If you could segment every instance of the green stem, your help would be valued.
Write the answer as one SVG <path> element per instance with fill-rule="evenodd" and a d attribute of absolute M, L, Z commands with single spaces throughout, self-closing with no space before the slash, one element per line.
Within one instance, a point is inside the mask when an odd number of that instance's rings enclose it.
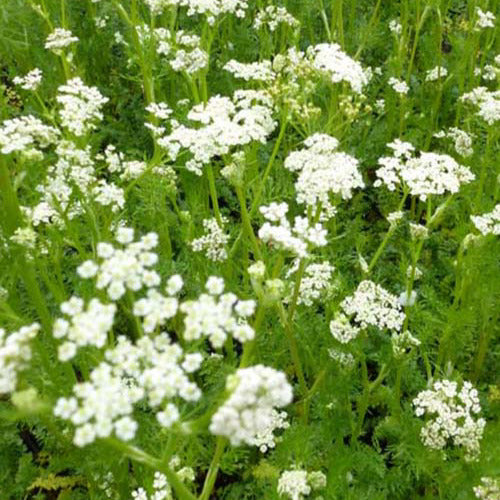
<path fill-rule="evenodd" d="M 292 300 L 288 309 L 288 322 L 292 325 L 294 315 L 298 301 L 299 296 L 300 292 L 300 286 L 304 275 L 306 264 L 306 259 L 301 259 L 299 263 L 299 269 L 298 267 L 292 298 Z"/>
<path fill-rule="evenodd" d="M 422 28 L 428 13 L 430 9 L 429 5 L 426 5 L 417 25 L 416 31 L 410 59 L 407 74 L 406 83 L 409 84 L 417 48 L 419 40 L 420 32 Z M 417 8 L 419 4 L 418 0 L 417 1 Z"/>
<path fill-rule="evenodd" d="M 252 244 L 255 256 L 257 259 L 262 260 L 262 253 L 259 246 L 259 243 L 255 235 L 246 206 L 246 202 L 242 187 L 240 186 L 236 186 L 236 192 L 238 200 L 240 205 L 243 227 L 246 232 L 248 237 Z"/>
<path fill-rule="evenodd" d="M 371 261 L 368 268 L 367 274 L 370 274 L 384 250 L 390 238 L 394 231 L 394 227 L 390 226 L 384 238 L 380 244 Z M 405 192 L 402 198 L 398 207 L 397 211 L 401 211 L 403 207 L 407 197 L 407 193 Z"/>
<path fill-rule="evenodd" d="M 161 460 L 148 454 L 141 449 L 112 438 L 105 439 L 106 443 L 132 460 L 143 464 L 156 471 L 162 472 L 166 476 L 169 483 L 174 489 L 180 500 L 197 500 L 197 497 L 192 493 L 186 487 L 175 472 L 171 470 L 169 466 Z"/>
<path fill-rule="evenodd" d="M 379 11 L 381 3 L 382 0 L 377 0 L 374 10 L 368 24 L 367 28 L 364 33 L 363 39 L 354 57 L 356 59 L 358 59 L 364 49 L 373 25 L 375 21 Z"/>
<path fill-rule="evenodd" d="M 199 500 L 207 500 L 209 499 L 215 483 L 219 468 L 220 459 L 222 458 L 225 448 L 227 444 L 227 439 L 222 437 L 218 437 L 216 443 L 216 448 L 205 479 L 202 491 L 199 497 Z"/>
<path fill-rule="evenodd" d="M 223 223 L 219 208 L 218 199 L 215 182 L 215 178 L 213 168 L 210 163 L 206 168 L 207 175 L 209 186 L 209 192 L 217 223 L 222 227 Z"/>
<path fill-rule="evenodd" d="M 297 342 L 295 338 L 291 324 L 289 323 L 282 304 L 279 302 L 276 306 L 287 337 L 294 367 L 295 373 L 298 379 L 301 392 L 305 395 L 308 391 L 300 358 L 299 353 Z"/>
<path fill-rule="evenodd" d="M 255 348 L 256 341 L 255 339 L 245 343 L 243 349 L 242 358 L 241 356 L 239 368 L 243 368 L 249 366 L 252 359 Z M 263 306 L 259 306 L 257 312 L 255 321 L 253 327 L 256 337 L 257 335 L 265 315 L 265 309 Z"/>
<path fill-rule="evenodd" d="M 259 207 L 265 184 L 273 166 L 287 127 L 288 121 L 285 115 L 281 123 L 281 126 L 278 137 L 273 148 L 270 158 L 258 187 L 250 210 L 250 218 L 254 215 Z M 243 233 L 241 229 L 229 253 L 229 258 L 231 258 L 235 255 L 241 240 Z"/>

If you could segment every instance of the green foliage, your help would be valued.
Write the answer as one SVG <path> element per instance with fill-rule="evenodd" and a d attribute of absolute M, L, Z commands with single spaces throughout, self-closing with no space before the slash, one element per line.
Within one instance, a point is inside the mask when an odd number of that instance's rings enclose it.
<path fill-rule="evenodd" d="M 40 159 L 0 155 L 0 326 L 9 332 L 37 320 L 43 329 L 32 343 L 32 358 L 18 380 L 17 391 L 35 388 L 39 405 L 27 410 L 17 407 L 10 395 L 0 395 L 0 500 L 37 499 L 77 500 L 128 499 L 139 486 L 152 493 L 154 465 L 166 466 L 174 456 L 196 471 L 193 483 L 186 481 L 187 489 L 201 500 L 278 500 L 277 483 L 283 470 L 323 471 L 328 485 L 310 497 L 327 500 L 471 500 L 482 477 L 500 477 L 499 300 L 499 241 L 493 235 L 479 236 L 469 217 L 490 212 L 498 202 L 498 127 L 482 120 L 459 97 L 481 85 L 498 92 L 498 28 L 475 30 L 476 6 L 500 16 L 497 1 L 453 0 L 376 1 L 360 0 L 300 0 L 251 2 L 244 18 L 224 14 L 212 27 L 204 16 L 188 16 L 186 8 L 171 7 L 154 17 L 142 0 L 5 0 L 0 3 L 0 120 L 33 114 L 48 124 L 58 124 L 57 88 L 74 75 L 109 98 L 96 131 L 78 138 L 65 131 L 62 137 L 98 156 L 111 144 L 129 160 L 145 161 L 147 168 L 137 179 L 122 182 L 126 204 L 115 212 L 73 188 L 71 198 L 86 208 L 72 220 L 33 227 L 37 242 L 34 248 L 23 248 L 12 241 L 13 228 L 30 225 L 18 207 L 33 207 L 40 201 L 44 183 L 58 157 L 53 147 Z M 144 460 L 104 439 L 80 449 L 71 442 L 75 426 L 51 414 L 58 397 L 69 395 L 75 382 L 84 380 L 105 357 L 102 350 L 86 346 L 70 363 L 59 363 L 51 328 L 61 303 L 72 296 L 104 299 L 106 295 L 74 272 L 83 261 L 95 258 L 97 243 L 110 240 L 120 223 L 134 228 L 137 236 L 153 231 L 159 235 L 157 272 L 165 279 L 175 273 L 184 276 L 183 298 L 199 296 L 209 275 L 223 276 L 228 290 L 243 298 L 259 299 L 252 362 L 283 370 L 294 387 L 294 402 L 286 409 L 291 427 L 279 431 L 276 447 L 263 454 L 256 447 L 224 445 L 221 457 L 212 463 L 219 441 L 208 432 L 209 419 L 225 399 L 225 380 L 237 369 L 245 351 L 236 341 L 215 351 L 204 340 L 186 343 L 180 317 L 169 319 L 165 328 L 184 349 L 204 352 L 204 363 L 194 377 L 204 394 L 198 404 L 179 403 L 181 418 L 192 426 L 163 430 L 144 401 L 133 412 L 140 429 L 133 443 L 150 457 Z M 153 88 L 155 101 L 168 103 L 180 124 L 188 123 L 187 113 L 203 94 L 231 96 L 238 88 L 266 89 L 268 85 L 241 81 L 222 68 L 231 59 L 247 62 L 275 59 L 293 47 L 300 50 L 326 41 L 340 43 L 342 50 L 375 72 L 361 96 L 350 91 L 347 84 L 320 81 L 307 99 L 320 113 L 296 116 L 278 100 L 273 114 L 278 126 L 265 143 L 244 146 L 243 204 L 221 169 L 233 160 L 232 152 L 211 159 L 215 177 L 215 200 L 205 171 L 199 178 L 186 169 L 187 154 L 183 151 L 174 162 L 156 143 L 147 127 L 148 84 Z M 292 295 L 299 273 L 285 273 L 293 267 L 293 256 L 257 240 L 269 278 L 282 278 L 286 292 L 276 301 L 262 299 L 247 270 L 259 257 L 243 220 L 244 207 L 250 214 L 250 230 L 256 234 L 264 219 L 256 206 L 287 200 L 292 217 L 303 213 L 295 198 L 295 174 L 283 168 L 284 159 L 316 131 L 338 137 L 340 150 L 357 157 L 366 186 L 347 201 L 335 200 L 337 215 L 326 223 L 328 244 L 314 251 L 315 262 L 327 261 L 336 267 L 328 291 L 311 305 L 297 304 Z M 387 155 L 387 144 L 398 137 L 415 145 L 418 150 L 448 153 L 473 171 L 477 179 L 452 196 L 433 196 L 431 206 L 411 195 L 401 203 L 408 220 L 425 224 L 443 202 L 443 212 L 419 251 L 406 223 L 389 230 L 386 216 L 397 209 L 402 193 L 373 186 L 380 157 Z M 420 432 L 425 420 L 415 416 L 412 400 L 440 379 L 469 380 L 477 387 L 486 424 L 478 462 L 468 462 L 457 446 L 433 451 L 422 443 Z M 409 331 L 421 342 L 401 359 L 395 357 L 389 332 L 370 331 L 344 346 L 330 335 L 329 322 L 338 314 L 340 304 L 366 277 L 397 294 L 406 291 L 412 266 L 422 270 L 422 277 L 409 286 L 418 292 L 416 304 L 406 308 Z M 210 67 L 193 75 L 175 71 L 147 45 L 133 45 L 137 27 L 152 25 L 197 34 L 210 56 Z M 216 216 L 215 201 L 226 219 L 228 260 L 212 263 L 203 252 L 193 252 L 191 241 L 203 234 L 203 220 Z M 269 4 L 284 6 L 300 23 L 300 30 L 280 25 L 276 32 L 251 26 L 257 11 Z M 80 40 L 61 57 L 43 48 L 48 34 L 59 25 L 70 29 Z M 120 335 L 135 339 L 137 329 L 129 300 L 121 300 L 109 345 Z M 436 132 L 458 126 L 473 137 L 473 154 L 467 158 L 456 152 L 452 142 L 434 137 Z M 43 70 L 43 81 L 36 93 L 21 89 L 12 81 L 35 68 Z M 399 96 L 387 83 L 388 77 L 399 77 L 411 86 L 407 96 Z M 449 75 L 438 82 L 425 82 L 426 72 L 438 65 L 446 66 Z M 100 159 L 94 166 L 98 179 L 117 180 Z M 342 366 L 328 353 L 332 349 L 353 357 L 351 367 Z M 474 72 L 496 64 L 496 80 L 484 80 Z M 401 38 L 390 32 L 388 24 L 395 19 L 403 24 Z M 294 340 L 304 374 L 305 392 L 293 354 Z M 215 469 L 213 488 L 203 498 L 204 484 Z M 110 497 L 102 485 L 108 472 L 113 476 Z M 131 28 L 120 14 L 119 5 L 134 18 Z M 153 168 L 163 169 L 168 175 L 154 175 Z M 291 316 L 283 322 L 279 307 Z M 385 100 L 383 112 L 375 103 Z M 362 262 L 374 265 L 364 272 Z M 278 135 L 286 118 L 285 134 Z"/>

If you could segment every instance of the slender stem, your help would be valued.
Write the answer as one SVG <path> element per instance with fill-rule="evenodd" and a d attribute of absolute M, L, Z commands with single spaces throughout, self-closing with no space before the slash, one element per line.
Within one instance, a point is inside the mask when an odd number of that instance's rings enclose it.
<path fill-rule="evenodd" d="M 414 62 L 415 57 L 418 44 L 419 40 L 420 32 L 422 28 L 428 13 L 430 9 L 429 5 L 426 5 L 417 25 L 414 41 L 410 58 L 407 74 L 406 82 L 409 84 Z M 419 5 L 417 0 L 417 7 Z"/>
<path fill-rule="evenodd" d="M 250 218 L 254 215 L 260 205 L 260 201 L 262 196 L 265 184 L 273 166 L 282 141 L 287 127 L 288 121 L 285 115 L 281 123 L 281 126 L 278 137 L 273 148 L 271 155 L 255 195 L 250 212 Z M 231 258 L 235 255 L 241 240 L 243 233 L 241 229 L 229 253 L 229 257 Z"/>
<path fill-rule="evenodd" d="M 264 188 L 265 184 L 274 164 L 276 158 L 283 139 L 285 134 L 286 129 L 288 124 L 288 120 L 286 116 L 282 120 L 280 129 L 279 134 L 274 146 L 269 160 L 256 193 L 254 200 L 251 207 L 250 215 L 253 216 L 260 204 L 260 200 L 263 193 Z"/>
<path fill-rule="evenodd" d="M 255 349 L 256 340 L 255 339 L 245 343 L 243 349 L 242 358 L 241 356 L 239 368 L 243 368 L 249 366 Z M 257 312 L 255 321 L 253 327 L 256 337 L 257 335 L 265 315 L 265 309 L 263 306 L 259 306 Z"/>
<path fill-rule="evenodd" d="M 215 178 L 213 168 L 210 163 L 206 168 L 207 175 L 209 186 L 209 191 L 212 204 L 217 222 L 221 227 L 223 224 L 222 219 L 219 208 L 218 199 L 215 182 Z"/>
<path fill-rule="evenodd" d="M 260 260 L 262 260 L 262 253 L 259 246 L 259 243 L 255 235 L 246 206 L 246 202 L 242 187 L 240 186 L 236 186 L 236 192 L 240 206 L 243 225 L 243 227 L 247 234 L 247 236 L 250 240 L 252 244 L 255 256 Z"/>
<path fill-rule="evenodd" d="M 371 261 L 368 268 L 368 275 L 372 271 L 378 260 L 382 254 L 390 238 L 394 231 L 392 224 L 388 230 L 384 238 L 380 244 Z M 401 211 L 403 207 L 407 197 L 407 193 L 405 192 L 401 200 L 397 211 Z"/>
<path fill-rule="evenodd" d="M 164 473 L 169 483 L 174 489 L 180 500 L 197 500 L 197 497 L 192 493 L 187 488 L 182 482 L 176 473 L 165 463 L 161 460 L 150 455 L 141 449 L 112 438 L 109 438 L 104 441 L 109 445 L 122 453 L 129 458 L 145 465 L 156 471 Z"/>
<path fill-rule="evenodd" d="M 296 376 L 297 376 L 299 382 L 299 386 L 302 394 L 307 394 L 307 383 L 306 383 L 302 366 L 300 359 L 298 347 L 293 331 L 291 324 L 289 323 L 283 306 L 280 301 L 276 306 L 281 320 L 284 327 L 285 331 L 288 341 Z"/>
<path fill-rule="evenodd" d="M 288 323 L 292 324 L 294 315 L 296 308 L 300 292 L 300 286 L 304 275 L 306 264 L 306 259 L 300 259 L 299 265 L 294 286 L 294 292 L 293 290 L 292 300 L 288 309 Z"/>
<path fill-rule="evenodd" d="M 4 157 L 0 155 L 0 191 L 7 216 L 4 221 L 5 232 L 8 236 L 12 235 L 17 228 L 21 226 L 22 222 L 22 216 L 16 193 L 12 185 L 9 172 Z M 19 264 L 19 272 L 26 288 L 27 293 L 37 312 L 44 328 L 47 333 L 51 333 L 52 324 L 51 317 L 44 298 L 37 281 L 35 269 L 31 263 L 27 261 L 24 255 L 19 255 L 18 260 Z"/>
<path fill-rule="evenodd" d="M 320 13 L 327 35 L 328 40 L 332 42 L 332 35 L 328 21 L 328 20 L 325 9 L 323 0 L 319 0 L 320 6 Z"/>
<path fill-rule="evenodd" d="M 199 500 L 207 500 L 209 499 L 215 483 L 219 468 L 219 463 L 224 451 L 227 444 L 227 439 L 222 437 L 218 437 L 216 443 L 216 448 L 205 479 L 202 491 L 199 497 Z"/>
<path fill-rule="evenodd" d="M 484 186 L 486 178 L 487 166 L 489 159 L 489 154 L 491 149 L 493 130 L 493 126 L 488 127 L 487 135 L 485 151 L 484 155 L 482 159 L 482 164 L 480 173 L 478 186 L 475 199 L 475 206 L 479 208 L 483 194 Z"/>
<path fill-rule="evenodd" d="M 353 440 L 357 440 L 361 432 L 364 422 L 365 417 L 369 402 L 370 394 L 370 385 L 368 376 L 368 372 L 365 355 L 363 353 L 361 360 L 361 370 L 363 391 L 358 401 L 358 406 L 357 410 L 358 416 L 357 424 L 353 433 Z"/>
<path fill-rule="evenodd" d="M 376 4 L 373 12 L 368 24 L 367 28 L 364 33 L 363 39 L 355 55 L 355 59 L 359 58 L 359 57 L 364 49 L 373 25 L 376 19 L 381 3 L 382 0 L 378 0 Z"/>

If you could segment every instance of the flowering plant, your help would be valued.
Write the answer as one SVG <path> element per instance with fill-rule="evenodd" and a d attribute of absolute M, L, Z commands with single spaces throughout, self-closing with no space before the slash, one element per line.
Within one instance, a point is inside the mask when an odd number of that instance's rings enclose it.
<path fill-rule="evenodd" d="M 499 499 L 498 439 L 500 399 L 495 369 L 498 350 L 498 139 L 500 58 L 494 1 L 420 0 L 413 2 L 188 0 L 9 0 L 0 4 L 0 499 L 116 500 L 441 499 Z"/>

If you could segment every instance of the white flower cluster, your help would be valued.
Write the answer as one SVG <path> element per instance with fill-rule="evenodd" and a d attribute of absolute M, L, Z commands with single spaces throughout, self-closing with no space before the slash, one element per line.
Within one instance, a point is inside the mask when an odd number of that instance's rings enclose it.
<path fill-rule="evenodd" d="M 399 331 L 404 323 L 405 315 L 402 311 L 397 297 L 389 292 L 379 285 L 369 280 L 364 280 L 358 286 L 353 295 L 346 298 L 341 302 L 341 307 L 345 313 L 350 316 L 361 328 L 365 328 L 369 326 L 374 326 L 382 330 L 385 329 Z"/>
<path fill-rule="evenodd" d="M 355 93 L 360 94 L 364 86 L 368 84 L 368 77 L 360 64 L 343 52 L 338 44 L 335 43 L 331 44 L 323 43 L 307 48 L 307 54 L 311 61 L 314 68 L 322 73 L 326 74 L 331 79 L 333 83 L 347 82 Z"/>
<path fill-rule="evenodd" d="M 127 289 L 133 291 L 139 291 L 144 286 L 148 288 L 155 287 L 160 284 L 160 276 L 151 267 L 157 263 L 158 257 L 152 250 L 158 245 L 158 237 L 156 233 L 148 233 L 139 240 L 134 242 L 134 230 L 126 227 L 119 227 L 116 232 L 116 240 L 123 248 L 115 248 L 111 243 L 101 242 L 97 244 L 97 255 L 100 261 L 99 263 L 89 260 L 78 267 L 77 272 L 83 278 L 97 277 L 96 285 L 97 289 L 106 289 L 109 298 L 114 301 L 120 299 L 125 294 Z"/>
<path fill-rule="evenodd" d="M 280 24 L 284 24 L 293 28 L 297 28 L 300 24 L 298 20 L 287 11 L 285 7 L 281 7 L 270 5 L 265 8 L 258 11 L 255 17 L 253 25 L 255 29 L 260 29 L 264 27 L 268 28 L 272 32 L 276 31 L 279 25 Z"/>
<path fill-rule="evenodd" d="M 86 307 L 83 300 L 79 297 L 73 296 L 69 300 L 62 303 L 60 309 L 69 319 L 59 318 L 54 322 L 53 332 L 53 336 L 58 339 L 65 339 L 65 342 L 58 347 L 58 359 L 63 362 L 68 361 L 75 356 L 78 348 L 91 345 L 100 348 L 104 347 L 108 339 L 108 334 L 113 327 L 114 317 L 117 307 L 113 304 L 102 304 L 99 300 L 95 298 L 90 301 Z"/>
<path fill-rule="evenodd" d="M 323 246 L 327 245 L 327 230 L 323 228 L 322 223 L 311 223 L 307 217 L 299 216 L 295 216 L 293 228 L 286 218 L 288 207 L 287 203 L 277 203 L 273 202 L 268 206 L 261 206 L 259 210 L 266 220 L 259 230 L 258 235 L 263 242 L 268 243 L 281 249 L 289 251 L 300 257 L 306 257 L 308 254 L 308 247 Z"/>
<path fill-rule="evenodd" d="M 31 340 L 36 336 L 40 329 L 39 323 L 34 323 L 28 326 L 25 326 L 7 336 L 5 329 L 0 328 L 0 395 L 12 392 L 16 389 L 18 372 L 24 369 L 28 361 L 30 361 L 32 355 L 30 344 Z"/>
<path fill-rule="evenodd" d="M 101 362 L 91 373 L 88 381 L 76 384 L 73 388 L 74 396 L 59 398 L 54 410 L 55 415 L 72 422 L 76 427 L 73 441 L 76 446 L 84 446 L 91 443 L 96 439 L 108 437 L 114 432 L 119 439 L 128 441 L 134 438 L 138 425 L 132 417 L 134 405 L 145 398 L 152 409 L 159 410 L 156 415 L 157 419 L 162 426 L 171 427 L 180 417 L 178 408 L 171 400 L 178 397 L 186 401 L 197 401 L 201 395 L 201 391 L 189 378 L 189 374 L 197 370 L 201 364 L 202 356 L 197 353 L 185 355 L 178 344 L 172 344 L 168 335 L 163 333 L 152 339 L 143 336 L 135 345 L 121 335 L 115 348 L 106 352 L 106 361 Z"/>
<path fill-rule="evenodd" d="M 282 473 L 279 479 L 278 484 L 277 491 L 279 495 L 284 495 L 291 500 L 301 500 L 310 494 L 312 490 L 323 489 L 326 485 L 326 476 L 320 471 L 316 471 L 309 473 L 304 470 L 289 470 Z"/>
<path fill-rule="evenodd" d="M 143 161 L 132 160 L 132 161 L 125 160 L 123 153 L 117 151 L 115 145 L 108 145 L 105 150 L 103 155 L 99 155 L 99 159 L 104 159 L 104 160 L 110 173 L 119 173 L 121 179 L 126 180 L 135 179 L 142 175 L 147 169 L 147 163 Z"/>
<path fill-rule="evenodd" d="M 474 418 L 481 410 L 477 391 L 470 382 L 464 382 L 460 391 L 456 382 L 442 380 L 434 383 L 431 390 L 422 390 L 413 401 L 416 416 L 422 416 L 427 415 L 432 417 L 421 430 L 421 438 L 425 446 L 434 449 L 443 449 L 450 441 L 456 446 L 464 446 L 466 453 L 466 458 L 470 460 L 476 459 L 480 451 L 480 442 L 486 422 L 483 418 Z"/>
<path fill-rule="evenodd" d="M 322 296 L 329 288 L 332 275 L 335 269 L 327 260 L 326 262 L 309 264 L 306 268 L 300 284 L 299 294 L 297 303 L 310 306 Z"/>
<path fill-rule="evenodd" d="M 191 242 L 192 249 L 196 252 L 204 252 L 208 259 L 215 262 L 221 262 L 227 260 L 227 253 L 226 246 L 229 240 L 229 235 L 225 233 L 223 227 L 219 226 L 215 218 L 203 220 L 203 227 L 205 231 L 204 235 L 195 239 Z M 222 222 L 227 222 L 224 218 Z"/>
<path fill-rule="evenodd" d="M 162 102 L 155 103 L 150 103 L 145 109 L 157 118 L 163 120 L 167 120 L 170 116 L 172 114 L 172 110 L 166 103 Z"/>
<path fill-rule="evenodd" d="M 249 444 L 253 446 L 257 446 L 262 453 L 265 453 L 271 449 L 274 449 L 279 438 L 274 435 L 274 430 L 287 429 L 291 425 L 286 421 L 287 413 L 283 411 L 279 412 L 273 409 L 271 412 L 271 417 L 269 425 L 267 427 L 263 428 L 251 439 Z"/>
<path fill-rule="evenodd" d="M 244 17 L 247 6 L 247 0 L 164 0 L 145 0 L 145 2 L 151 10 L 153 14 L 160 14 L 166 8 L 172 6 L 187 7 L 187 15 L 190 16 L 201 14 L 206 15 L 210 24 L 215 23 L 215 18 L 224 14 L 228 14 L 232 13 L 239 17 Z"/>
<path fill-rule="evenodd" d="M 348 370 L 353 368 L 355 364 L 355 360 L 352 354 L 343 352 L 336 349 L 331 348 L 327 350 L 331 359 L 338 363 L 341 367 Z"/>
<path fill-rule="evenodd" d="M 13 242 L 28 249 L 34 249 L 36 244 L 37 234 L 30 226 L 22 228 L 18 227 L 13 234 L 9 239 Z"/>
<path fill-rule="evenodd" d="M 232 100 L 228 97 L 214 96 L 207 103 L 194 106 L 188 114 L 188 119 L 196 123 L 195 127 L 191 128 L 180 124 L 172 119 L 172 133 L 157 140 L 158 144 L 167 150 L 171 159 L 175 161 L 182 148 L 188 149 L 193 157 L 186 164 L 186 168 L 196 174 L 201 175 L 203 166 L 211 161 L 214 157 L 228 154 L 233 147 L 246 145 L 253 141 L 264 143 L 268 135 L 275 129 L 276 125 L 272 118 L 272 101 L 265 91 L 239 90 L 234 93 Z"/>
<path fill-rule="evenodd" d="M 489 90 L 485 87 L 477 87 L 470 92 L 463 95 L 460 99 L 463 101 L 471 103 L 479 108 L 478 115 L 481 118 L 490 126 L 500 119 L 500 90 L 492 91 Z"/>
<path fill-rule="evenodd" d="M 476 497 L 481 500 L 500 500 L 500 480 L 490 477 L 481 477 L 481 484 L 473 488 L 474 493 Z"/>
<path fill-rule="evenodd" d="M 359 285 L 353 295 L 347 297 L 341 302 L 340 306 L 343 312 L 337 315 L 330 323 L 330 330 L 335 339 L 342 343 L 347 343 L 357 337 L 362 330 L 370 326 L 376 327 L 382 330 L 387 329 L 395 331 L 400 331 L 404 322 L 405 316 L 398 298 L 379 285 L 367 280 L 363 280 Z"/>
<path fill-rule="evenodd" d="M 232 74 L 237 78 L 240 78 L 246 81 L 253 81 L 270 82 L 275 79 L 275 74 L 272 68 L 271 61 L 267 60 L 250 63 L 244 63 L 234 60 L 230 60 L 225 64 L 224 69 Z"/>
<path fill-rule="evenodd" d="M 357 337 L 361 331 L 359 327 L 352 325 L 348 317 L 344 314 L 340 313 L 332 320 L 329 325 L 330 331 L 333 337 L 339 342 L 345 344 L 349 342 Z"/>
<path fill-rule="evenodd" d="M 5 155 L 15 152 L 18 152 L 24 156 L 31 159 L 39 159 L 44 156 L 41 150 L 56 142 L 59 135 L 59 131 L 52 127 L 46 125 L 39 119 L 31 115 L 27 115 L 11 119 L 5 120 L 0 128 L 0 152 Z"/>
<path fill-rule="evenodd" d="M 12 82 L 16 85 L 19 85 L 22 89 L 36 91 L 41 83 L 43 75 L 41 69 L 35 68 L 23 77 L 14 77 Z"/>
<path fill-rule="evenodd" d="M 397 357 L 402 357 L 410 351 L 412 347 L 418 347 L 421 343 L 418 339 L 413 336 L 407 329 L 403 333 L 393 333 L 391 339 L 392 346 L 394 355 Z"/>
<path fill-rule="evenodd" d="M 398 79 L 394 77 L 390 77 L 388 81 L 389 86 L 391 86 L 395 92 L 401 95 L 406 95 L 409 91 L 409 87 L 405 81 Z"/>
<path fill-rule="evenodd" d="M 449 155 L 429 152 L 421 152 L 418 157 L 412 155 L 414 149 L 411 144 L 399 141 L 387 145 L 394 150 L 393 156 L 380 158 L 378 162 L 381 167 L 375 172 L 378 178 L 374 184 L 375 188 L 384 184 L 392 191 L 395 190 L 396 186 L 402 184 L 408 188 L 410 194 L 418 197 L 424 201 L 431 195 L 441 195 L 447 192 L 452 193 L 458 192 L 461 184 L 470 183 L 475 177 L 468 167 L 460 165 Z"/>
<path fill-rule="evenodd" d="M 354 189 L 364 187 L 363 179 L 358 169 L 359 162 L 353 157 L 345 153 L 337 151 L 338 143 L 337 139 L 326 134 L 317 133 L 304 140 L 305 149 L 290 153 L 285 160 L 284 166 L 287 170 L 298 173 L 298 178 L 295 184 L 298 203 L 304 203 L 308 207 L 316 208 L 320 204 L 326 211 L 331 210 L 330 194 L 339 195 L 345 200 L 350 199 Z"/>
<path fill-rule="evenodd" d="M 42 197 L 33 209 L 25 209 L 34 226 L 44 223 L 54 223 L 63 226 L 65 217 L 70 220 L 84 211 L 81 204 L 74 196 L 75 188 L 84 195 L 102 205 L 110 207 L 112 212 L 116 212 L 124 206 L 125 200 L 123 190 L 112 183 L 103 179 L 97 180 L 94 163 L 90 153 L 90 148 L 80 149 L 71 141 L 59 141 L 56 150 L 58 157 L 56 164 L 49 167 L 45 182 L 36 187 L 37 191 L 41 193 Z"/>
<path fill-rule="evenodd" d="M 402 26 L 400 22 L 398 20 L 394 19 L 389 22 L 389 29 L 391 32 L 392 33 L 397 36 L 401 34 L 402 32 Z"/>
<path fill-rule="evenodd" d="M 429 235 L 429 229 L 425 226 L 420 224 L 416 224 L 410 221 L 409 226 L 410 235 L 413 240 L 427 239 Z"/>
<path fill-rule="evenodd" d="M 181 304 L 180 311 L 186 315 L 184 321 L 185 328 L 183 335 L 185 340 L 192 341 L 206 336 L 214 348 L 219 348 L 223 346 L 229 334 L 242 343 L 253 339 L 255 334 L 253 328 L 248 324 L 247 318 L 254 314 L 256 303 L 252 300 L 239 300 L 234 293 L 223 293 L 224 287 L 223 278 L 211 277 L 206 282 L 207 293 L 203 293 L 195 300 L 187 300 Z"/>
<path fill-rule="evenodd" d="M 471 216 L 471 220 L 476 228 L 481 234 L 485 236 L 489 234 L 500 235 L 500 204 L 497 204 L 491 212 L 476 216 Z"/>
<path fill-rule="evenodd" d="M 492 12 L 488 11 L 484 11 L 478 7 L 476 9 L 477 18 L 476 23 L 476 30 L 488 28 L 494 28 L 495 24 L 496 16 Z"/>
<path fill-rule="evenodd" d="M 432 69 L 427 71 L 425 79 L 425 81 L 430 82 L 436 81 L 447 76 L 448 72 L 446 68 L 441 66 L 437 66 Z"/>
<path fill-rule="evenodd" d="M 76 77 L 66 82 L 66 84 L 59 87 L 56 99 L 61 106 L 59 113 L 63 126 L 68 129 L 71 133 L 79 137 L 84 135 L 96 127 L 96 121 L 102 120 L 103 116 L 101 112 L 101 108 L 109 99 L 103 96 L 96 87 L 87 87 L 80 78 Z"/>
<path fill-rule="evenodd" d="M 146 296 L 136 301 L 134 304 L 133 312 L 135 316 L 143 318 L 143 328 L 145 333 L 153 333 L 157 327 L 161 326 L 169 319 L 174 317 L 178 311 L 178 300 L 174 297 L 166 297 L 155 289 L 148 289 Z M 176 276 L 182 280 L 181 276 Z M 167 284 L 167 290 L 169 288 Z"/>
<path fill-rule="evenodd" d="M 272 368 L 261 365 L 238 369 L 236 373 L 228 377 L 226 384 L 227 391 L 232 393 L 229 397 L 213 416 L 209 428 L 214 435 L 226 436 L 234 446 L 243 443 L 252 445 L 256 437 L 271 426 L 273 419 L 273 410 L 287 405 L 291 403 L 293 395 L 291 386 L 287 381 L 285 374 Z"/>
<path fill-rule="evenodd" d="M 481 78 L 488 81 L 492 81 L 496 80 L 497 76 L 497 72 L 498 74 L 500 72 L 500 68 L 497 68 L 499 67 L 488 64 L 481 69 L 480 67 L 474 69 L 474 75 L 477 76 L 481 76 Z"/>
<path fill-rule="evenodd" d="M 399 222 L 403 220 L 404 216 L 405 215 L 403 211 L 393 211 L 388 214 L 386 218 L 392 228 L 395 228 Z"/>
<path fill-rule="evenodd" d="M 452 127 L 445 131 L 443 130 L 434 134 L 434 137 L 439 138 L 447 138 L 452 140 L 454 144 L 455 151 L 459 154 L 464 157 L 470 157 L 473 153 L 472 143 L 473 143 L 471 135 L 464 131 L 455 127 Z"/>
<path fill-rule="evenodd" d="M 72 32 L 63 28 L 57 28 L 51 33 L 50 33 L 45 42 L 45 49 L 53 51 L 56 55 L 61 55 L 63 49 L 78 41 L 79 37 L 73 36 Z"/>
<path fill-rule="evenodd" d="M 149 496 L 144 488 L 140 487 L 132 492 L 132 500 L 173 500 L 172 490 L 169 484 L 165 475 L 159 472 L 155 472 L 154 476 L 153 485 L 153 492 L 151 496 Z"/>
<path fill-rule="evenodd" d="M 148 24 L 137 25 L 137 30 L 140 41 L 148 51 L 153 44 L 156 48 L 157 54 L 167 61 L 174 71 L 185 72 L 191 75 L 196 73 L 208 66 L 209 58 L 208 53 L 200 47 L 201 40 L 199 36 L 180 30 L 176 31 L 174 35 L 167 29 L 162 27 L 152 29 Z"/>

